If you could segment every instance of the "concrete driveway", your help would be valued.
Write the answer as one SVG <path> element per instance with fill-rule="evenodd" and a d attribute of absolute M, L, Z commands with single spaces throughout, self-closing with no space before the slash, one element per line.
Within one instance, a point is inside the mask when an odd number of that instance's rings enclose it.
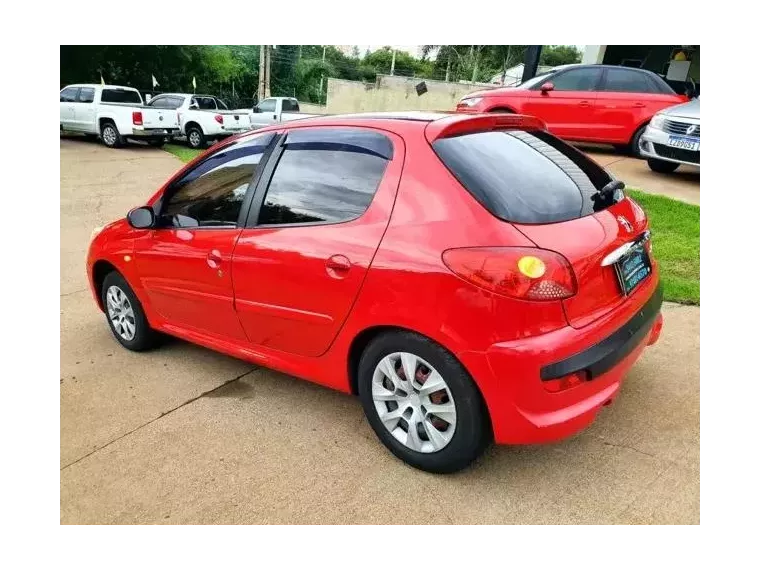
<path fill-rule="evenodd" d="M 664 335 L 633 369 L 618 400 L 587 431 L 561 444 L 513 448 L 493 447 L 471 469 L 453 476 L 433 476 L 407 467 L 387 453 L 364 420 L 359 400 L 176 340 L 146 355 L 127 352 L 116 343 L 86 288 L 84 260 L 90 230 L 144 201 L 181 163 L 160 149 L 137 147 L 111 151 L 98 144 L 61 139 L 61 523 L 699 523 L 699 308 L 666 305 Z"/>

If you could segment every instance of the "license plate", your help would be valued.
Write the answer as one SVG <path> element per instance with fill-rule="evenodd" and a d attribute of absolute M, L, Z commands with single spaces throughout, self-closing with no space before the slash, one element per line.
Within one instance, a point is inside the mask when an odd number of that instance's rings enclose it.
<path fill-rule="evenodd" d="M 615 268 L 622 291 L 626 295 L 630 294 L 652 271 L 651 263 L 647 252 L 642 244 L 635 247 L 622 258 L 615 263 Z"/>
<path fill-rule="evenodd" d="M 700 142 L 699 140 L 685 137 L 670 136 L 668 139 L 667 145 L 676 148 L 695 151 L 699 150 Z"/>

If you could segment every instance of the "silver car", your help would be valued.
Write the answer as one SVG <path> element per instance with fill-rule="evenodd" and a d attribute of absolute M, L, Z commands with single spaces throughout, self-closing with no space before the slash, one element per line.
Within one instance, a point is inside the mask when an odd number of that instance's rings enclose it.
<path fill-rule="evenodd" d="M 700 102 L 697 98 L 688 102 L 665 109 L 654 116 L 640 139 L 640 147 L 641 155 L 647 159 L 650 168 L 656 172 L 670 173 L 676 170 L 680 164 L 685 164 L 700 167 Z"/>

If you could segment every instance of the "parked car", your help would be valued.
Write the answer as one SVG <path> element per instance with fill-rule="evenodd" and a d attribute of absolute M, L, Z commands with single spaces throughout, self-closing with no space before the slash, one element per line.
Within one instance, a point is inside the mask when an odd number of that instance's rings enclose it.
<path fill-rule="evenodd" d="M 392 453 L 415 467 L 434 472 L 453 472 L 468 465 L 492 438 L 499 444 L 537 443 L 566 437 L 586 427 L 617 394 L 624 377 L 647 345 L 657 341 L 662 325 L 658 263 L 652 258 L 647 217 L 616 180 L 577 149 L 548 133 L 538 119 L 523 116 L 416 113 L 311 118 L 248 133 L 217 145 L 179 171 L 142 206 L 96 233 L 87 256 L 88 283 L 118 343 L 137 352 L 154 346 L 157 333 L 166 333 L 348 393 L 358 394 L 371 427 Z"/>
<path fill-rule="evenodd" d="M 298 100 L 294 98 L 284 97 L 270 97 L 261 101 L 258 105 L 254 106 L 250 114 L 250 119 L 251 127 L 255 129 L 260 128 L 274 124 L 288 121 L 316 116 L 312 114 L 301 113 Z"/>
<path fill-rule="evenodd" d="M 688 101 L 686 96 L 677 94 L 656 74 L 646 70 L 606 65 L 565 65 L 529 80 L 516 87 L 479 91 L 466 95 L 457 106 L 457 112 L 502 112 L 532 115 L 542 119 L 553 134 L 566 140 L 613 144 L 619 149 L 638 154 L 640 138 L 649 122 L 656 113 L 670 106 Z"/>
<path fill-rule="evenodd" d="M 650 122 L 641 139 L 641 153 L 647 160 L 649 167 L 656 172 L 667 173 L 675 171 L 682 164 L 700 166 L 700 100 L 697 98 L 692 101 L 668 108 L 655 115 Z"/>
<path fill-rule="evenodd" d="M 179 124 L 176 112 L 144 106 L 140 92 L 134 88 L 112 85 L 78 84 L 64 87 L 60 92 L 60 126 L 62 131 L 76 132 L 99 137 L 107 147 L 118 147 L 124 145 L 125 139 L 144 140 L 155 146 L 162 146 L 165 140 L 179 132 Z"/>
<path fill-rule="evenodd" d="M 180 121 L 180 134 L 186 137 L 188 145 L 192 148 L 204 148 L 209 141 L 215 141 L 250 129 L 249 110 L 229 110 L 224 102 L 214 96 L 176 93 L 165 93 L 156 96 L 148 103 L 151 107 L 178 110 Z"/>

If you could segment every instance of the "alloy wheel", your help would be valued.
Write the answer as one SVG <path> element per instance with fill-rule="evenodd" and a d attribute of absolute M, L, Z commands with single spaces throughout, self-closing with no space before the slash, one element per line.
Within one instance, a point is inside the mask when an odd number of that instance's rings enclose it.
<path fill-rule="evenodd" d="M 104 141 L 108 146 L 114 145 L 117 139 L 116 131 L 111 125 L 104 127 L 102 135 Z"/>
<path fill-rule="evenodd" d="M 120 287 L 114 285 L 109 287 L 106 294 L 107 308 L 109 318 L 117 334 L 126 341 L 130 341 L 134 339 L 136 330 L 135 316 L 133 308 L 126 295 Z"/>

